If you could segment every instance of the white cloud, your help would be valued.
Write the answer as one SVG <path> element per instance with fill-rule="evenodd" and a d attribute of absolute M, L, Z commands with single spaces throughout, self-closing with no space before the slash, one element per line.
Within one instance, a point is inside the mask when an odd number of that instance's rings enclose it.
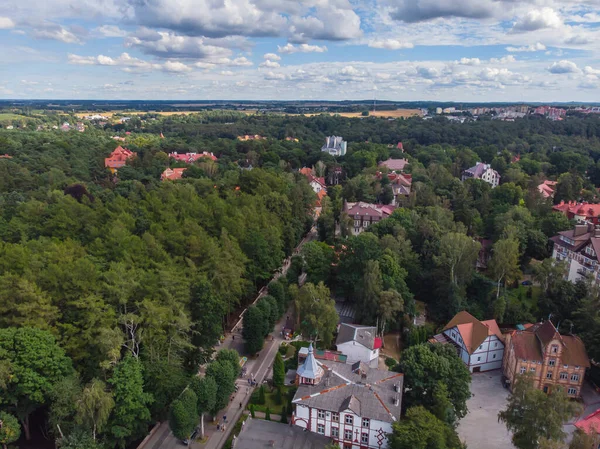
<path fill-rule="evenodd" d="M 455 17 L 475 19 L 480 19 L 492 17 L 499 8 L 498 2 L 486 0 L 464 0 L 460 1 L 454 0 L 397 0 L 393 5 L 391 15 L 393 19 L 409 23 L 426 21 L 439 18 L 448 18 Z"/>
<path fill-rule="evenodd" d="M 228 62 L 226 62 L 226 65 L 233 66 L 252 66 L 253 64 L 252 62 L 245 57 L 239 57 L 232 60 L 228 60 Z"/>
<path fill-rule="evenodd" d="M 512 55 L 508 55 L 501 58 L 492 58 L 488 61 L 493 64 L 505 64 L 512 63 L 516 62 L 516 58 Z"/>
<path fill-rule="evenodd" d="M 0 29 L 9 29 L 14 28 L 15 24 L 12 19 L 11 19 L 7 17 L 0 17 Z"/>
<path fill-rule="evenodd" d="M 284 74 L 280 73 L 269 72 L 264 75 L 264 79 L 269 80 L 285 80 L 286 78 L 286 76 Z"/>
<path fill-rule="evenodd" d="M 458 64 L 463 65 L 474 66 L 479 65 L 481 64 L 481 60 L 478 58 L 461 58 L 458 62 Z"/>
<path fill-rule="evenodd" d="M 600 76 L 600 71 L 599 69 L 595 69 L 590 66 L 585 66 L 584 69 L 584 73 L 587 75 L 593 75 Z"/>
<path fill-rule="evenodd" d="M 179 35 L 169 32 L 155 31 L 147 29 L 141 29 L 134 35 L 127 38 L 125 42 L 125 46 L 139 49 L 144 53 L 163 58 L 184 58 L 205 59 L 211 57 L 227 57 L 232 53 L 230 49 L 221 46 L 213 45 L 214 41 L 203 37 L 194 37 Z"/>
<path fill-rule="evenodd" d="M 558 62 L 555 62 L 547 69 L 550 73 L 555 74 L 580 73 L 581 72 L 575 63 L 567 60 L 562 60 Z"/>
<path fill-rule="evenodd" d="M 73 44 L 73 43 L 80 44 L 81 42 L 80 38 L 70 31 L 61 26 L 55 25 L 49 25 L 33 30 L 32 36 L 37 39 L 43 39 L 56 40 L 64 43 Z"/>
<path fill-rule="evenodd" d="M 527 32 L 539 30 L 547 28 L 558 28 L 562 26 L 563 22 L 558 13 L 554 9 L 547 7 L 528 11 L 524 16 L 520 18 L 515 22 L 511 31 L 514 32 Z"/>
<path fill-rule="evenodd" d="M 400 41 L 396 39 L 385 39 L 381 40 L 373 40 L 369 41 L 368 46 L 374 48 L 379 48 L 391 50 L 395 50 L 408 48 L 412 48 L 414 47 L 413 43 Z"/>
<path fill-rule="evenodd" d="M 431 79 L 435 78 L 439 76 L 439 72 L 436 68 L 430 67 L 426 67 L 418 66 L 416 70 L 418 75 L 423 78 L 427 79 Z"/>
<path fill-rule="evenodd" d="M 280 66 L 281 65 L 277 62 L 267 59 L 267 60 L 260 64 L 259 67 L 274 68 L 279 68 Z"/>
<path fill-rule="evenodd" d="M 114 25 L 104 25 L 93 30 L 100 36 L 108 38 L 119 37 L 125 37 L 127 34 L 127 32 Z"/>
<path fill-rule="evenodd" d="M 93 56 L 83 56 L 72 54 L 68 54 L 68 63 L 77 65 L 119 66 L 127 72 L 161 71 L 175 73 L 184 73 L 192 71 L 192 67 L 178 61 L 166 61 L 162 64 L 149 62 L 138 58 L 132 57 L 127 53 L 122 53 L 119 57 L 115 58 L 103 55 Z"/>
<path fill-rule="evenodd" d="M 591 38 L 583 35 L 577 35 L 570 37 L 565 40 L 564 43 L 568 45 L 584 45 L 592 43 L 594 41 Z"/>
<path fill-rule="evenodd" d="M 301 42 L 313 39 L 339 41 L 362 37 L 361 22 L 360 18 L 352 8 L 348 1 L 338 1 L 334 2 L 325 2 L 321 3 L 317 2 L 316 14 L 302 17 L 292 17 L 290 29 L 291 39 L 297 42 Z"/>
<path fill-rule="evenodd" d="M 220 75 L 227 76 L 234 76 L 235 74 L 234 72 L 230 71 L 222 71 L 221 70 Z"/>
<path fill-rule="evenodd" d="M 274 53 L 267 53 L 263 55 L 263 58 L 266 59 L 274 61 L 278 61 L 282 58 L 278 55 Z"/>
<path fill-rule="evenodd" d="M 180 62 L 176 61 L 166 61 L 163 65 L 163 70 L 169 72 L 182 73 L 187 72 L 191 72 L 192 68 Z"/>
<path fill-rule="evenodd" d="M 35 85 L 39 84 L 39 83 L 35 81 L 23 80 L 25 79 L 21 80 L 21 84 L 26 85 Z"/>
<path fill-rule="evenodd" d="M 510 46 L 505 49 L 509 52 L 531 52 L 542 51 L 546 50 L 546 46 L 539 42 L 525 46 L 516 47 Z"/>
<path fill-rule="evenodd" d="M 304 53 L 315 52 L 320 53 L 328 51 L 326 46 L 310 45 L 306 44 L 294 45 L 289 43 L 282 47 L 278 45 L 278 52 L 284 54 L 290 54 L 299 52 Z"/>

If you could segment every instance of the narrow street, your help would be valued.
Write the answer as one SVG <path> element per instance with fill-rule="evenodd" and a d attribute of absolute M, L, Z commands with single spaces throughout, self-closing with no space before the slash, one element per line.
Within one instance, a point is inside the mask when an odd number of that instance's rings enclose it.
<path fill-rule="evenodd" d="M 245 365 L 247 372 L 246 377 L 237 379 L 236 383 L 239 387 L 228 407 L 224 410 L 220 411 L 216 417 L 217 421 L 213 422 L 205 417 L 205 434 L 207 438 L 203 444 L 193 442 L 189 447 L 193 449 L 220 449 L 227 439 L 231 430 L 241 415 L 249 400 L 253 390 L 248 383 L 248 378 L 254 378 L 258 387 L 263 382 L 270 370 L 278 348 L 282 340 L 280 332 L 286 321 L 286 315 L 284 315 L 275 326 L 275 328 L 267 338 L 263 349 L 255 359 L 249 359 Z M 180 449 L 185 446 L 182 442 L 173 436 L 169 428 L 169 423 L 166 421 L 161 423 L 159 427 L 144 445 L 142 449 Z M 217 351 L 224 349 L 234 349 L 243 355 L 244 345 L 242 334 L 241 318 L 231 333 L 227 333 L 223 342 L 213 348 Z M 314 226 L 296 248 L 293 254 L 297 254 L 303 245 L 315 239 L 317 234 Z M 289 258 L 274 277 L 274 279 L 286 274 L 290 264 Z M 217 423 L 223 423 L 223 416 L 227 417 L 226 431 L 217 431 Z M 257 302 L 259 298 L 266 294 L 266 287 L 259 292 L 253 304 Z"/>

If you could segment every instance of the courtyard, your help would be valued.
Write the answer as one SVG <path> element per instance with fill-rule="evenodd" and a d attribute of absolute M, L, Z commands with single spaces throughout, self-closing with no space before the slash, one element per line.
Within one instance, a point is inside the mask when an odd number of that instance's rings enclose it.
<path fill-rule="evenodd" d="M 498 421 L 498 413 L 506 407 L 509 391 L 502 386 L 501 379 L 501 369 L 488 372 L 473 374 L 471 386 L 471 398 L 467 401 L 468 413 L 460 422 L 457 430 L 460 439 L 466 443 L 467 447 L 474 448 L 499 449 L 513 449 L 514 447 L 511 441 L 511 436 L 504 424 Z"/>

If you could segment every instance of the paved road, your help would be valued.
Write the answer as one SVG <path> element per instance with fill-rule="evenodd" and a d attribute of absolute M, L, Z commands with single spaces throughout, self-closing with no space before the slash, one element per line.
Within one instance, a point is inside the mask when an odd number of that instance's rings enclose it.
<path fill-rule="evenodd" d="M 227 424 L 235 424 L 251 396 L 252 390 L 248 388 L 247 378 L 237 380 L 238 391 L 226 410 L 220 412 L 217 416 L 217 422 L 210 422 L 205 418 L 205 434 L 208 438 L 203 444 L 193 443 L 190 447 L 194 449 L 220 449 L 229 435 L 231 429 L 226 424 L 226 432 L 217 431 L 216 427 L 217 423 L 222 423 L 223 416 L 227 416 Z M 248 375 L 252 375 L 256 381 L 260 385 L 270 371 L 277 350 L 282 340 L 279 333 L 286 321 L 285 315 L 275 326 L 274 331 L 267 337 L 264 348 L 256 358 L 248 360 L 246 366 Z M 183 449 L 184 445 L 172 435 L 167 422 L 162 422 L 157 430 L 147 441 L 143 449 Z M 232 332 L 227 334 L 225 340 L 220 344 L 215 346 L 215 350 L 230 349 L 236 349 L 241 355 L 243 351 L 243 345 L 241 319 L 234 327 Z M 297 254 L 303 245 L 315 239 L 317 235 L 316 229 L 314 226 L 307 235 L 299 244 L 293 254 Z M 291 262 L 287 259 L 279 273 L 275 274 L 275 278 L 286 274 Z M 266 289 L 262 289 L 253 303 L 266 294 Z"/>

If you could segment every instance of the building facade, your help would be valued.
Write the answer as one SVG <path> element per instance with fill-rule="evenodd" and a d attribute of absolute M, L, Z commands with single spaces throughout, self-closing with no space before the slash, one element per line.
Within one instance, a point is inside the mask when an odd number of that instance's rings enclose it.
<path fill-rule="evenodd" d="M 344 211 L 352 222 L 350 227 L 353 235 L 358 235 L 370 226 L 370 225 L 390 216 L 396 208 L 394 205 L 385 205 L 360 202 L 346 202 L 344 205 Z"/>
<path fill-rule="evenodd" d="M 506 335 L 506 349 L 503 364 L 503 373 L 510 386 L 514 385 L 517 375 L 528 373 L 533 377 L 535 387 L 547 393 L 558 387 L 564 388 L 568 396 L 574 398 L 580 398 L 586 368 L 591 366 L 583 342 L 576 336 L 559 334 L 551 321 L 547 322 L 528 325 L 522 330 L 516 330 Z"/>
<path fill-rule="evenodd" d="M 599 216 L 600 218 L 600 204 L 584 203 L 570 202 L 572 201 L 567 202 L 561 201 L 560 203 L 553 206 L 554 211 L 563 213 L 569 220 L 585 221 L 596 225 L 600 223 Z"/>
<path fill-rule="evenodd" d="M 387 435 L 392 432 L 392 424 L 400 418 L 403 386 L 403 374 L 370 368 L 360 362 L 349 364 L 331 361 L 318 362 L 313 355 L 312 344 L 305 360 L 298 370 L 296 382 L 298 389 L 292 402 L 295 407 L 291 423 L 301 428 L 330 438 L 343 449 L 385 449 L 388 444 Z"/>
<path fill-rule="evenodd" d="M 475 166 L 463 171 L 461 180 L 464 181 L 471 178 L 476 179 L 480 179 L 490 184 L 494 188 L 498 186 L 500 181 L 500 176 L 497 171 L 493 170 L 490 165 L 484 163 L 478 162 Z"/>
<path fill-rule="evenodd" d="M 126 165 L 127 161 L 137 156 L 137 153 L 131 151 L 120 146 L 118 146 L 110 155 L 108 158 L 105 158 L 105 167 L 109 168 L 114 174 L 118 169 Z"/>
<path fill-rule="evenodd" d="M 440 335 L 433 336 L 432 343 L 451 344 L 455 346 L 459 356 L 472 373 L 501 369 L 505 349 L 504 338 L 495 320 L 480 321 L 465 311 L 461 311 L 445 327 Z"/>
<path fill-rule="evenodd" d="M 376 336 L 376 327 L 342 323 L 339 329 L 336 341 L 337 352 L 338 351 L 346 355 L 348 363 L 362 362 L 372 367 L 377 367 L 379 355 L 379 351 L 382 346 L 382 339 Z"/>
<path fill-rule="evenodd" d="M 567 268 L 567 279 L 572 282 L 576 282 L 585 277 L 589 277 L 595 282 L 600 282 L 600 263 L 598 257 L 600 250 L 600 225 L 594 225 L 590 223 L 580 222 L 571 230 L 559 232 L 559 234 L 550 239 L 554 244 L 552 255 L 553 258 L 559 261 L 565 261 Z"/>
<path fill-rule="evenodd" d="M 347 142 L 343 140 L 343 138 L 339 136 L 330 136 L 325 139 L 325 145 L 321 149 L 322 152 L 327 152 L 333 156 L 345 156 L 347 149 Z"/>

